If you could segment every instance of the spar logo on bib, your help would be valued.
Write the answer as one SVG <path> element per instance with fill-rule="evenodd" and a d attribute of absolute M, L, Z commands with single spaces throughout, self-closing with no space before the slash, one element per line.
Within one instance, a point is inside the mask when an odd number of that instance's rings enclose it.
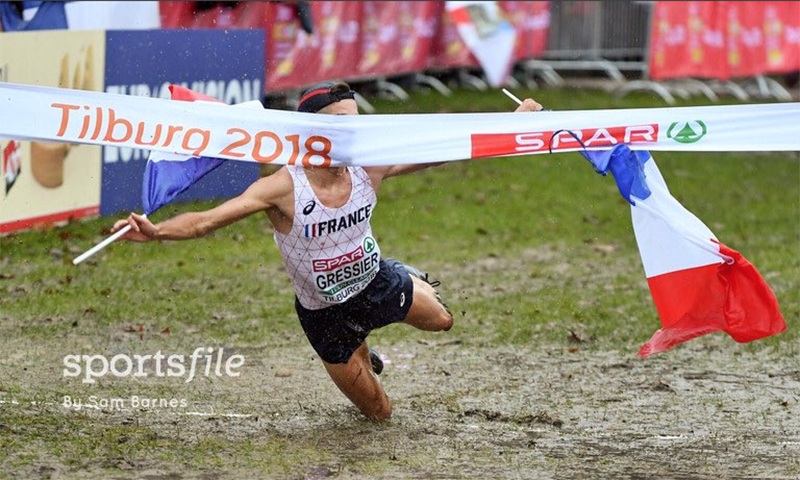
<path fill-rule="evenodd" d="M 692 120 L 694 121 L 678 122 L 673 122 L 668 129 L 667 133 L 667 137 L 679 143 L 688 144 L 695 143 L 704 137 L 707 132 L 707 128 L 704 122 L 700 120 Z"/>
<path fill-rule="evenodd" d="M 320 258 L 312 260 L 312 267 L 315 284 L 319 294 L 324 301 L 330 303 L 340 303 L 351 297 L 363 289 L 375 276 L 379 268 L 380 254 L 376 241 L 373 237 L 367 235 L 360 246 L 351 251 L 333 258 Z"/>
<path fill-rule="evenodd" d="M 333 258 L 325 259 L 316 259 L 312 261 L 313 271 L 316 272 L 326 272 L 334 270 L 342 266 L 351 264 L 363 258 L 365 254 L 365 249 L 360 245 L 356 250 Z"/>

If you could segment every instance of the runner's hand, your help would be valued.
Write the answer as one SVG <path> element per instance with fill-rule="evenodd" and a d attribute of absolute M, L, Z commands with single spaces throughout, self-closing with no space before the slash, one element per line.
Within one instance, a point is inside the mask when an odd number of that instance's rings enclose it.
<path fill-rule="evenodd" d="M 133 213 L 131 213 L 127 219 L 117 221 L 112 228 L 111 233 L 115 233 L 127 225 L 131 225 L 131 230 L 121 237 L 121 239 L 137 242 L 146 242 L 156 238 L 158 230 L 146 217 Z"/>
<path fill-rule="evenodd" d="M 530 98 L 526 98 L 523 102 L 514 112 L 535 112 L 543 110 L 543 106 L 534 100 Z"/>

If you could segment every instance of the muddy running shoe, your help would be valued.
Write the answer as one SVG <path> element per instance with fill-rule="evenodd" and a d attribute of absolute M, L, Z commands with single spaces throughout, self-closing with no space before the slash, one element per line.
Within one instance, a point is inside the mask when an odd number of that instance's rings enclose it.
<path fill-rule="evenodd" d="M 375 374 L 379 375 L 383 372 L 384 364 L 377 351 L 373 348 L 369 348 L 369 351 L 372 368 Z"/>
<path fill-rule="evenodd" d="M 395 262 L 407 271 L 409 275 L 416 277 L 425 282 L 435 289 L 441 285 L 441 282 L 437 280 L 433 281 L 429 280 L 429 274 L 409 265 L 404 264 L 394 259 L 387 259 L 386 262 L 390 261 Z M 448 306 L 441 298 L 438 291 L 434 290 L 437 301 L 442 305 L 450 316 L 453 316 Z"/>
<path fill-rule="evenodd" d="M 429 274 L 418 269 L 412 266 L 405 264 L 394 259 L 387 259 L 387 261 L 393 261 L 399 264 L 411 275 L 418 278 L 423 281 L 427 283 L 432 287 L 435 288 L 441 285 L 441 281 L 429 281 Z"/>

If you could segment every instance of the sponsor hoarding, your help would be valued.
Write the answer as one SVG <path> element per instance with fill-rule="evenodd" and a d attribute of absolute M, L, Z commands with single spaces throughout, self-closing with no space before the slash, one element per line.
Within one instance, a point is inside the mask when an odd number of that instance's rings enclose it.
<path fill-rule="evenodd" d="M 63 143 L 14 141 L 2 140 L 0 144 L 0 166 L 2 170 L 3 186 L 0 195 L 0 233 L 6 233 L 39 225 L 97 214 L 100 203 L 101 147 Z M 100 91 L 104 88 L 103 74 L 105 70 L 105 31 L 37 31 L 33 32 L 0 33 L 0 81 L 17 83 Z"/>
<path fill-rule="evenodd" d="M 230 104 L 261 99 L 264 82 L 264 30 L 164 30 L 160 31 L 109 31 L 107 35 L 106 62 L 106 93 L 170 98 L 168 87 L 172 84 L 178 84 Z M 141 209 L 141 191 L 142 179 L 149 152 L 130 148 L 104 147 L 102 158 L 102 181 L 101 214 L 115 214 L 124 211 Z M 190 200 L 232 197 L 240 193 L 258 177 L 258 166 L 239 162 L 226 162 L 177 198 L 181 200 Z"/>

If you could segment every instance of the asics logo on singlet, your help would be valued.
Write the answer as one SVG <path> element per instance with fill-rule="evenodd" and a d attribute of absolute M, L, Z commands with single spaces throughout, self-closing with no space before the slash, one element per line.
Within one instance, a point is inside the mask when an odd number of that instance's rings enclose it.
<path fill-rule="evenodd" d="M 338 232 L 369 220 L 371 215 L 372 205 L 369 204 L 349 214 L 345 215 L 329 220 L 317 223 L 307 224 L 304 225 L 304 236 L 307 238 L 314 238 Z"/>
<path fill-rule="evenodd" d="M 311 214 L 316 206 L 316 201 L 312 199 L 305 205 L 302 211 L 304 215 L 308 215 Z"/>

